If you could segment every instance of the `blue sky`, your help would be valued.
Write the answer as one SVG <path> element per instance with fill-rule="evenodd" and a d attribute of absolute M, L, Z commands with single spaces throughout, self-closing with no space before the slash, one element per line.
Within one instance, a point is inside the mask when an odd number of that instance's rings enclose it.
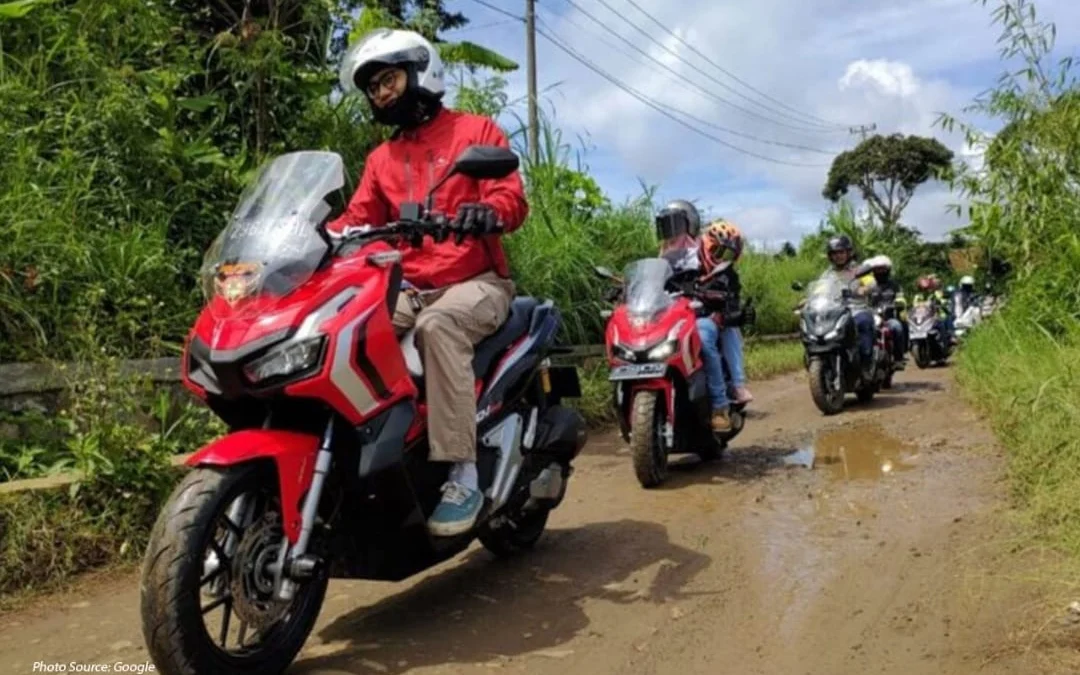
<path fill-rule="evenodd" d="M 933 126 L 939 112 L 958 113 L 977 94 L 993 84 L 1002 69 L 995 44 L 1000 28 L 991 24 L 990 10 L 971 0 L 813 0 L 571 0 L 537 0 L 537 13 L 544 27 L 614 77 L 673 110 L 689 113 L 699 120 L 760 139 L 829 151 L 852 147 L 858 139 L 841 128 L 821 129 L 808 115 L 837 125 L 877 123 L 879 131 L 934 135 L 962 155 L 973 153 L 958 134 L 949 136 Z M 660 198 L 688 197 L 712 214 L 730 216 L 756 242 L 774 246 L 813 230 L 829 205 L 820 196 L 831 155 L 757 142 L 693 123 L 729 143 L 779 161 L 820 165 L 812 168 L 786 166 L 746 156 L 692 132 L 631 97 L 539 37 L 538 79 L 545 107 L 553 109 L 566 139 L 585 138 L 587 165 L 603 189 L 616 201 L 640 194 L 640 180 L 659 186 Z M 464 12 L 472 22 L 459 36 L 486 45 L 520 62 L 522 69 L 508 77 L 512 98 L 525 95 L 525 39 L 522 25 L 472 0 L 451 0 L 448 7 Z M 924 185 L 910 205 L 904 219 L 933 239 L 961 224 L 945 207 L 956 200 L 943 185 Z M 1058 24 L 1057 52 L 1062 55 L 1080 52 L 1080 0 L 1038 0 L 1039 18 Z M 582 14 L 587 12 L 668 68 L 657 66 Z M 781 108 L 718 71 L 708 60 L 789 108 Z M 520 17 L 525 0 L 486 0 Z M 666 33 L 631 4 L 640 7 L 679 37 Z M 979 126 L 992 133 L 993 123 L 974 119 Z M 746 113 L 720 103 L 718 97 L 739 105 Z M 634 26 L 644 29 L 657 43 L 645 38 Z M 706 62 L 684 42 L 709 58 Z"/>

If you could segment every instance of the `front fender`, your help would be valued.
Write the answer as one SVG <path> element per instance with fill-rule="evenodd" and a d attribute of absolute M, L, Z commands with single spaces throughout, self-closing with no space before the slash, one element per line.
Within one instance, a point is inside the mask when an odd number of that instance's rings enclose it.
<path fill-rule="evenodd" d="M 301 528 L 301 500 L 312 482 L 320 440 L 318 436 L 278 430 L 248 429 L 231 433 L 210 443 L 188 458 L 186 465 L 193 467 L 207 466 L 226 467 L 264 459 L 273 460 L 278 478 L 282 511 L 283 529 L 291 544 L 297 541 Z"/>

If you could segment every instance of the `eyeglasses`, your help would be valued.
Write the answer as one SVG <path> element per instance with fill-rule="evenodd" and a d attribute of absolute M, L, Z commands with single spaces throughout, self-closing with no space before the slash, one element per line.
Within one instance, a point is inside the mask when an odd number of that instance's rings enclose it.
<path fill-rule="evenodd" d="M 387 70 L 377 76 L 372 78 L 367 87 L 368 94 L 373 97 L 378 95 L 383 86 L 389 90 L 393 90 L 397 78 L 400 71 L 396 70 Z"/>

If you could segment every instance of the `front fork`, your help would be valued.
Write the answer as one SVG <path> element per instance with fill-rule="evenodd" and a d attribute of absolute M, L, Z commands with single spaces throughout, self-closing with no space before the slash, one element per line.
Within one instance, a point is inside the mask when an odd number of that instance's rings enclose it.
<path fill-rule="evenodd" d="M 269 567 L 274 576 L 274 594 L 277 599 L 283 601 L 291 601 L 300 587 L 296 580 L 311 577 L 320 561 L 315 556 L 306 554 L 309 544 L 326 479 L 331 463 L 334 419 L 332 417 L 327 424 L 316 458 L 316 462 L 311 485 L 305 497 L 301 513 L 301 528 L 296 544 L 290 547 L 288 537 L 283 535 L 277 560 Z"/>

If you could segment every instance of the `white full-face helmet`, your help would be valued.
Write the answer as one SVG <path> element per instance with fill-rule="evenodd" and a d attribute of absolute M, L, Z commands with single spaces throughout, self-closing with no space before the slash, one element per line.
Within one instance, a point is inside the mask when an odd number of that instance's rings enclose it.
<path fill-rule="evenodd" d="M 367 96 L 367 85 L 373 75 L 381 69 L 390 66 L 404 67 L 409 77 L 408 86 L 424 97 L 437 100 L 445 94 L 445 68 L 436 48 L 420 34 L 412 31 L 381 28 L 370 32 L 350 47 L 343 58 L 339 74 L 340 82 L 346 93 L 362 92 Z"/>

